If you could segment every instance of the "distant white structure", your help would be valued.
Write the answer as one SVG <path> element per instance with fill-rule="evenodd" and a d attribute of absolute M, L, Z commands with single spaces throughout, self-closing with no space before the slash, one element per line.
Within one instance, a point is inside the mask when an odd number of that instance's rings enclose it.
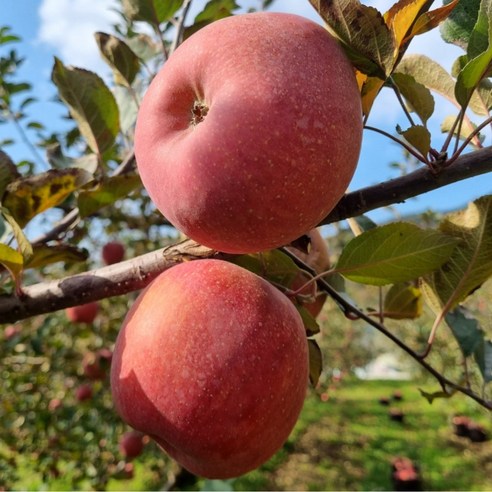
<path fill-rule="evenodd" d="M 364 367 L 355 369 L 355 373 L 359 378 L 367 380 L 409 380 L 413 377 L 407 367 L 392 353 L 383 353 Z"/>

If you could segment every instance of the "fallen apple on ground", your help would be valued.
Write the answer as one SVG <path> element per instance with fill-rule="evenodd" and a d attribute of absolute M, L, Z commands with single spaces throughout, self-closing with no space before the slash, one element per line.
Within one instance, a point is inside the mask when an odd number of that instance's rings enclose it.
<path fill-rule="evenodd" d="M 184 467 L 196 475 L 212 478 L 227 478 L 237 476 L 254 469 L 271 457 L 284 443 L 298 418 L 306 393 L 308 378 L 308 352 L 305 331 L 301 318 L 291 301 L 267 281 L 240 267 L 220 260 L 198 260 L 183 263 L 166 270 L 147 287 L 129 311 L 116 341 L 111 369 L 111 385 L 114 403 L 123 420 L 134 428 L 150 436 Z"/>
<path fill-rule="evenodd" d="M 291 14 L 262 12 L 232 16 L 212 23 L 191 36 L 171 55 L 150 85 L 139 110 L 135 134 L 135 152 L 139 172 L 145 187 L 156 206 L 175 227 L 192 239 L 211 248 L 230 253 L 249 253 L 275 248 L 289 243 L 317 225 L 334 207 L 345 192 L 357 165 L 362 137 L 361 99 L 353 68 L 335 39 L 321 26 L 305 18 Z"/>

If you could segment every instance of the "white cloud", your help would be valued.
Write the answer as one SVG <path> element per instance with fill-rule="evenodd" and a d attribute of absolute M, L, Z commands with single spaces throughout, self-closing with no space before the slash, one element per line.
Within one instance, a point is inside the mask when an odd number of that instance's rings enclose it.
<path fill-rule="evenodd" d="M 94 31 L 111 31 L 111 24 L 118 20 L 117 14 L 110 9 L 116 5 L 115 0 L 42 0 L 39 10 L 40 26 L 38 34 L 38 41 L 47 45 L 54 49 L 57 55 L 61 57 L 64 63 L 100 72 L 107 67 L 100 57 L 94 37 Z"/>

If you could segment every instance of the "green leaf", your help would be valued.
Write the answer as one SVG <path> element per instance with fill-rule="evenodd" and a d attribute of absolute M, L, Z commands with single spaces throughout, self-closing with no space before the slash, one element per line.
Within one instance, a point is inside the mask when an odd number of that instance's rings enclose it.
<path fill-rule="evenodd" d="M 126 198 L 132 192 L 141 186 L 141 182 L 139 176 L 135 174 L 126 174 L 109 178 L 98 183 L 96 187 L 90 190 L 82 191 L 78 197 L 78 206 L 81 217 L 85 217 L 89 216 L 106 206 L 112 204 L 119 199 Z"/>
<path fill-rule="evenodd" d="M 50 170 L 41 174 L 24 178 L 19 178 L 8 185 L 4 196 L 3 203 L 8 209 L 20 226 L 24 227 L 33 217 L 42 212 L 61 203 L 71 193 L 92 180 L 93 176 L 89 173 L 81 169 L 71 168 L 73 169 L 55 170 Z"/>
<path fill-rule="evenodd" d="M 464 357 L 468 357 L 472 355 L 483 341 L 484 339 L 484 334 L 478 322 L 467 309 L 459 305 L 457 308 L 450 312 L 445 316 L 445 320 L 457 341 L 463 353 Z"/>
<path fill-rule="evenodd" d="M 444 233 L 455 238 L 459 241 L 450 258 L 436 271 L 424 279 L 445 314 L 450 311 L 484 283 L 492 274 L 492 194 L 478 199 L 472 203 L 464 210 L 451 214 L 444 219 L 440 226 L 440 230 Z"/>
<path fill-rule="evenodd" d="M 398 50 L 392 33 L 387 25 L 383 16 L 377 9 L 362 4 L 357 0 L 309 0 L 312 5 L 327 24 L 330 30 L 341 41 L 348 56 L 356 68 L 365 74 L 385 79 L 391 72 L 395 59 L 395 54 Z"/>
<path fill-rule="evenodd" d="M 0 262 L 9 272 L 14 279 L 15 283 L 18 284 L 21 273 L 23 269 L 24 260 L 22 255 L 14 249 L 4 244 L 0 244 Z"/>
<path fill-rule="evenodd" d="M 301 270 L 299 268 L 290 257 L 281 251 L 277 249 L 254 254 L 241 255 L 232 259 L 232 262 L 264 278 L 275 284 L 279 284 L 288 287 L 296 277 Z"/>
<path fill-rule="evenodd" d="M 421 153 L 421 155 L 426 156 L 430 150 L 431 142 L 431 137 L 430 133 L 428 129 L 421 125 L 414 125 L 403 131 L 398 125 L 397 128 L 398 133 L 402 135 L 409 143 Z"/>
<path fill-rule="evenodd" d="M 492 342 L 489 340 L 483 340 L 479 345 L 475 351 L 474 356 L 476 362 L 480 370 L 485 383 L 489 383 L 492 379 Z"/>
<path fill-rule="evenodd" d="M 443 96 L 458 107 L 460 106 L 455 97 L 455 81 L 452 77 L 443 67 L 433 60 L 424 55 L 412 54 L 405 57 L 399 64 L 396 73 L 401 73 L 413 76 L 416 81 L 431 90 Z M 488 116 L 488 108 L 477 94 L 474 93 L 470 100 L 469 107 L 477 114 L 483 116 Z"/>
<path fill-rule="evenodd" d="M 133 129 L 136 121 L 138 110 L 137 102 L 130 92 L 126 87 L 118 86 L 114 88 L 114 95 L 119 108 L 120 120 L 120 125 L 121 131 L 125 134 Z"/>
<path fill-rule="evenodd" d="M 413 280 L 440 267 L 450 256 L 456 246 L 457 240 L 452 237 L 435 231 L 422 229 L 413 224 L 401 222 L 386 225 L 367 231 L 351 240 L 343 250 L 335 270 L 350 280 L 371 285 L 383 285 Z"/>
<path fill-rule="evenodd" d="M 93 152 L 100 155 L 112 147 L 119 132 L 119 117 L 117 104 L 112 93 L 99 76 L 92 72 L 77 68 L 64 66 L 56 57 L 52 73 L 52 79 L 58 89 L 60 97 L 67 105 L 73 118 L 77 122 L 80 132 Z"/>
<path fill-rule="evenodd" d="M 149 23 L 152 25 L 157 25 L 171 18 L 183 4 L 183 0 L 122 0 L 122 4 L 125 15 L 129 20 L 144 21 Z"/>
<path fill-rule="evenodd" d="M 478 13 L 477 20 L 471 32 L 467 49 L 467 54 L 469 59 L 472 59 L 487 51 L 490 45 L 492 35 L 491 31 L 492 25 L 492 4 L 491 0 L 482 0 L 480 3 L 480 8 Z"/>
<path fill-rule="evenodd" d="M 454 393 L 452 392 L 448 393 L 444 391 L 438 391 L 430 393 L 425 391 L 420 388 L 419 387 L 419 391 L 424 398 L 426 398 L 429 403 L 432 404 L 435 399 L 448 399 L 452 397 Z"/>
<path fill-rule="evenodd" d="M 0 149 L 0 204 L 5 191 L 8 184 L 20 177 L 20 174 L 17 170 L 16 166 L 8 155 Z"/>
<path fill-rule="evenodd" d="M 312 386 L 316 387 L 317 384 L 322 371 L 322 353 L 316 341 L 312 339 L 308 339 L 309 361 L 309 379 Z"/>
<path fill-rule="evenodd" d="M 161 53 L 161 48 L 149 35 L 141 33 L 133 37 L 126 39 L 126 43 L 130 48 L 141 60 L 145 61 L 149 61 L 157 55 Z"/>
<path fill-rule="evenodd" d="M 184 40 L 200 29 L 213 22 L 233 15 L 233 11 L 239 8 L 239 5 L 233 0 L 209 0 L 201 12 L 195 17 L 193 25 L 186 27 L 184 33 Z"/>
<path fill-rule="evenodd" d="M 130 87 L 140 69 L 140 62 L 137 56 L 126 43 L 115 36 L 100 32 L 96 32 L 95 36 L 99 49 L 103 58 L 113 70 L 115 81 L 116 84 L 123 85 Z"/>
<path fill-rule="evenodd" d="M 302 304 L 295 303 L 295 306 L 302 318 L 306 332 L 306 336 L 312 336 L 320 332 L 320 327 L 316 320 L 306 308 Z"/>
<path fill-rule="evenodd" d="M 485 52 L 468 62 L 458 76 L 455 89 L 455 96 L 457 101 L 463 108 L 467 106 L 473 93 L 484 77 L 488 76 L 490 73 L 492 62 L 492 42 L 489 48 Z"/>
<path fill-rule="evenodd" d="M 384 311 L 384 317 L 394 319 L 414 319 L 420 317 L 423 311 L 422 294 L 419 288 L 407 283 L 401 283 L 399 284 L 394 284 L 385 295 L 383 311 Z"/>
<path fill-rule="evenodd" d="M 442 38 L 447 42 L 455 44 L 465 50 L 467 49 L 469 38 L 478 17 L 478 13 L 480 5 L 480 0 L 461 0 L 445 22 L 442 24 L 440 29 Z M 449 4 L 451 0 L 444 0 L 444 5 Z"/>
<path fill-rule="evenodd" d="M 419 117 L 424 125 L 433 114 L 435 105 L 433 96 L 431 94 L 429 89 L 422 84 L 416 81 L 414 77 L 410 75 L 401 73 L 393 73 L 392 79 L 401 94 L 405 99 L 409 105 L 411 110 L 415 112 Z"/>
<path fill-rule="evenodd" d="M 40 268 L 49 264 L 60 262 L 69 263 L 86 261 L 90 255 L 87 250 L 74 247 L 68 245 L 58 244 L 56 245 L 42 245 L 34 247 L 33 252 L 33 256 L 26 263 L 25 268 Z"/>

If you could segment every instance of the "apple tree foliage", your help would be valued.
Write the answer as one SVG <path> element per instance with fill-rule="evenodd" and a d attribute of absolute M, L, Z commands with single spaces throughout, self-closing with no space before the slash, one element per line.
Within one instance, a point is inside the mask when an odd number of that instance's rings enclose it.
<path fill-rule="evenodd" d="M 54 60 L 51 78 L 66 116 L 63 131 L 54 131 L 30 117 L 30 108 L 38 102 L 29 83 L 20 81 L 17 72 L 23 61 L 16 48 L 20 40 L 7 26 L 0 27 L 0 122 L 11 130 L 12 137 L 0 142 L 0 321 L 5 327 L 1 345 L 0 487 L 10 487 L 19 476 L 18 468 L 29 457 L 45 481 L 67 474 L 73 486 L 106 487 L 109 480 L 130 474 L 117 442 L 128 428 L 113 414 L 106 374 L 92 379 L 84 369 L 84 356 L 111 347 L 134 295 L 160 272 L 182 261 L 221 256 L 261 275 L 295 299 L 290 284 L 300 269 L 315 273 L 288 249 L 241 256 L 225 255 L 182 238 L 155 209 L 143 189 L 135 167 L 133 133 L 139 102 L 154 75 L 181 41 L 212 21 L 237 13 L 241 5 L 232 0 L 208 0 L 193 20 L 188 17 L 191 0 L 120 0 L 120 20 L 111 33 L 95 32 L 95 41 L 113 79 Z M 391 180 L 348 193 L 320 225 L 349 223 L 350 229 L 330 239 L 333 267 L 315 280 L 317 289 L 326 291 L 350 326 L 362 323 L 382 333 L 435 379 L 435 391 L 422 393 L 429 399 L 463 393 L 491 411 L 492 343 L 490 339 L 492 255 L 492 195 L 478 197 L 465 208 L 425 222 L 395 221 L 378 226 L 363 214 L 479 174 L 492 183 L 492 149 L 490 141 L 492 96 L 492 0 L 448 1 L 434 9 L 432 0 L 400 0 L 384 14 L 355 0 L 309 0 L 332 34 L 337 37 L 354 66 L 361 94 L 366 132 L 380 132 L 399 144 L 415 168 Z M 462 49 L 449 74 L 438 62 L 424 55 L 404 54 L 414 37 L 437 28 L 445 41 Z M 318 322 L 299 306 L 310 340 L 311 382 L 315 386 L 322 371 L 332 368 L 330 360 L 322 360 L 320 346 L 330 345 L 330 323 L 321 316 Z M 371 108 L 382 90 L 393 90 L 405 123 L 390 129 L 371 127 Z M 445 142 L 438 148 L 427 124 L 433 115 L 436 96 L 448 99 L 457 109 L 440 124 Z M 100 312 L 92 324 L 69 323 L 62 309 L 91 301 L 100 301 Z M 143 454 L 149 469 L 155 471 L 153 486 L 164 483 L 163 469 L 173 470 L 173 464 L 151 444 Z M 104 267 L 97 252 L 112 238 L 125 243 L 127 261 Z M 19 140 L 31 153 L 33 159 L 15 163 L 8 153 L 9 145 Z M 76 389 L 90 383 L 93 395 L 85 401 L 77 400 Z M 275 1 L 257 2 L 260 9 L 275 8 Z M 435 352 L 447 355 L 452 364 L 442 365 Z M 352 285 L 358 285 L 363 301 L 353 297 Z M 361 309 L 357 304 L 368 300 L 367 291 L 372 304 Z M 450 197 L 449 210 L 457 206 Z"/>

